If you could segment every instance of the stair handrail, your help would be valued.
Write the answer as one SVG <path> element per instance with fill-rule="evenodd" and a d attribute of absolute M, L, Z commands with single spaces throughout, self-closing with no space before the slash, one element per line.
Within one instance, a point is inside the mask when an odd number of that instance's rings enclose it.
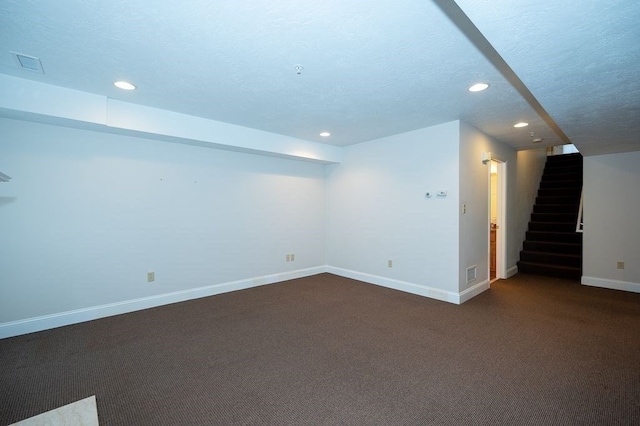
<path fill-rule="evenodd" d="M 584 226 L 583 219 L 583 190 L 584 192 L 583 188 L 581 191 L 581 195 L 580 200 L 578 213 L 576 227 L 576 232 L 583 232 L 583 224 Z"/>

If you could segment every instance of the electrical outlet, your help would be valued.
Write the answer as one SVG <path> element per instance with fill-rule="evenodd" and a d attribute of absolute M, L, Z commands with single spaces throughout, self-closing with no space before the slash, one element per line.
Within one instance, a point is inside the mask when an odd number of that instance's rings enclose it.
<path fill-rule="evenodd" d="M 392 260 L 388 260 L 388 268 L 392 268 L 393 266 L 393 262 Z"/>
<path fill-rule="evenodd" d="M 147 282 L 154 282 L 155 280 L 155 273 L 153 272 L 147 272 Z"/>
<path fill-rule="evenodd" d="M 466 203 L 463 204 L 462 213 L 465 214 L 466 214 L 467 208 Z"/>
<path fill-rule="evenodd" d="M 617 269 L 619 269 L 623 270 L 624 268 L 624 261 L 617 261 Z"/>
<path fill-rule="evenodd" d="M 292 263 L 294 260 L 295 262 L 295 254 L 292 254 L 290 255 Z"/>
<path fill-rule="evenodd" d="M 291 260 L 291 256 L 292 255 L 288 254 L 286 256 L 286 262 L 290 262 Z"/>

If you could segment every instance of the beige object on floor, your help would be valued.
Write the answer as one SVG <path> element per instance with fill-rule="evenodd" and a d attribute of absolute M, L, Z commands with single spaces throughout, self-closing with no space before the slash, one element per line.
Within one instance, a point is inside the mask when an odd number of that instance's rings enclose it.
<path fill-rule="evenodd" d="M 12 426 L 99 426 L 96 401 L 95 396 L 89 397 L 44 413 L 13 424 Z"/>

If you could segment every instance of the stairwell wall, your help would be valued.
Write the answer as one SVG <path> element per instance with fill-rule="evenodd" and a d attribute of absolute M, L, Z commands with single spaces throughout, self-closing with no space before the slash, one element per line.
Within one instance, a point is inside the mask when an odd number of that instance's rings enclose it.
<path fill-rule="evenodd" d="M 584 157 L 584 200 L 583 271 L 582 284 L 631 291 L 640 292 L 640 227 L 639 223 L 640 201 L 640 152 L 624 153 Z M 617 269 L 617 261 L 624 261 L 624 269 Z"/>
<path fill-rule="evenodd" d="M 513 247 L 516 251 L 516 258 L 522 249 L 531 216 L 547 159 L 546 148 L 541 148 L 537 149 L 517 151 L 517 158 L 516 195 L 516 233 L 519 244 Z"/>

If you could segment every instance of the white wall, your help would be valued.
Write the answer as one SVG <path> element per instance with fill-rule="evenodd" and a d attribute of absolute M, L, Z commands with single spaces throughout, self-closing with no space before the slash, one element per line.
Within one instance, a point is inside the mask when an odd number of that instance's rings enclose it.
<path fill-rule="evenodd" d="M 458 176 L 459 126 L 457 121 L 445 124 L 346 147 L 341 164 L 327 166 L 327 260 L 332 272 L 395 288 L 445 300 L 458 295 Z M 447 197 L 424 198 L 427 191 L 435 192 L 440 189 L 448 190 Z M 393 267 L 388 269 L 388 260 L 393 260 Z"/>
<path fill-rule="evenodd" d="M 461 292 L 489 282 L 489 215 L 490 163 L 482 164 L 482 152 L 490 152 L 506 162 L 506 176 L 507 182 L 506 206 L 507 214 L 505 218 L 506 227 L 507 269 L 513 268 L 518 260 L 511 247 L 518 244 L 515 231 L 516 206 L 515 201 L 515 180 L 517 167 L 516 160 L 516 150 L 489 137 L 471 126 L 460 122 L 460 145 L 459 149 L 460 165 L 460 203 L 458 208 L 460 213 L 459 254 L 460 267 L 458 273 L 459 288 Z M 466 269 L 477 264 L 477 279 L 467 283 Z M 462 214 L 462 205 L 466 203 L 466 213 Z"/>
<path fill-rule="evenodd" d="M 109 304 L 189 291 L 198 288 L 232 283 L 228 289 L 275 281 L 292 277 L 289 272 L 322 266 L 325 262 L 325 188 L 324 165 L 217 150 L 0 118 L 0 169 L 14 179 L 0 186 L 0 324 Z M 146 271 L 155 271 L 156 283 L 146 283 Z M 286 253 L 295 253 L 295 262 L 285 263 Z"/>
<path fill-rule="evenodd" d="M 584 223 L 583 246 L 583 284 L 640 292 L 640 152 L 584 157 Z M 624 261 L 624 269 L 617 269 L 617 261 Z"/>
<path fill-rule="evenodd" d="M 516 233 L 519 243 L 515 249 L 517 249 L 516 256 L 519 257 L 519 252 L 523 247 L 522 243 L 525 238 L 538 191 L 541 179 L 547 159 L 546 148 L 537 148 L 539 149 L 526 150 L 517 152 L 516 202 Z"/>
<path fill-rule="evenodd" d="M 463 123 L 453 122 L 343 148 L 343 163 L 327 165 L 168 143 L 147 139 L 0 118 L 0 169 L 14 179 L 0 186 L 0 337 L 56 326 L 326 271 L 459 304 L 488 287 L 488 216 L 489 166 L 481 164 L 481 153 L 489 151 L 507 161 L 507 267 L 514 268 L 524 235 L 519 218 L 531 211 L 517 213 L 533 196 L 540 179 L 528 175 L 541 173 L 544 163 L 537 153 L 517 155 L 514 150 Z M 478 279 L 466 283 L 466 267 L 478 265 Z M 639 264 L 629 251 L 626 258 L 628 272 Z M 146 272 L 155 271 L 156 283 L 146 283 Z M 637 171 L 628 184 L 629 190 L 637 185 Z M 284 262 L 290 252 L 296 254 L 295 262 Z M 438 190 L 447 190 L 447 197 L 437 197 Z M 467 214 L 461 215 L 462 203 L 467 204 Z"/>

